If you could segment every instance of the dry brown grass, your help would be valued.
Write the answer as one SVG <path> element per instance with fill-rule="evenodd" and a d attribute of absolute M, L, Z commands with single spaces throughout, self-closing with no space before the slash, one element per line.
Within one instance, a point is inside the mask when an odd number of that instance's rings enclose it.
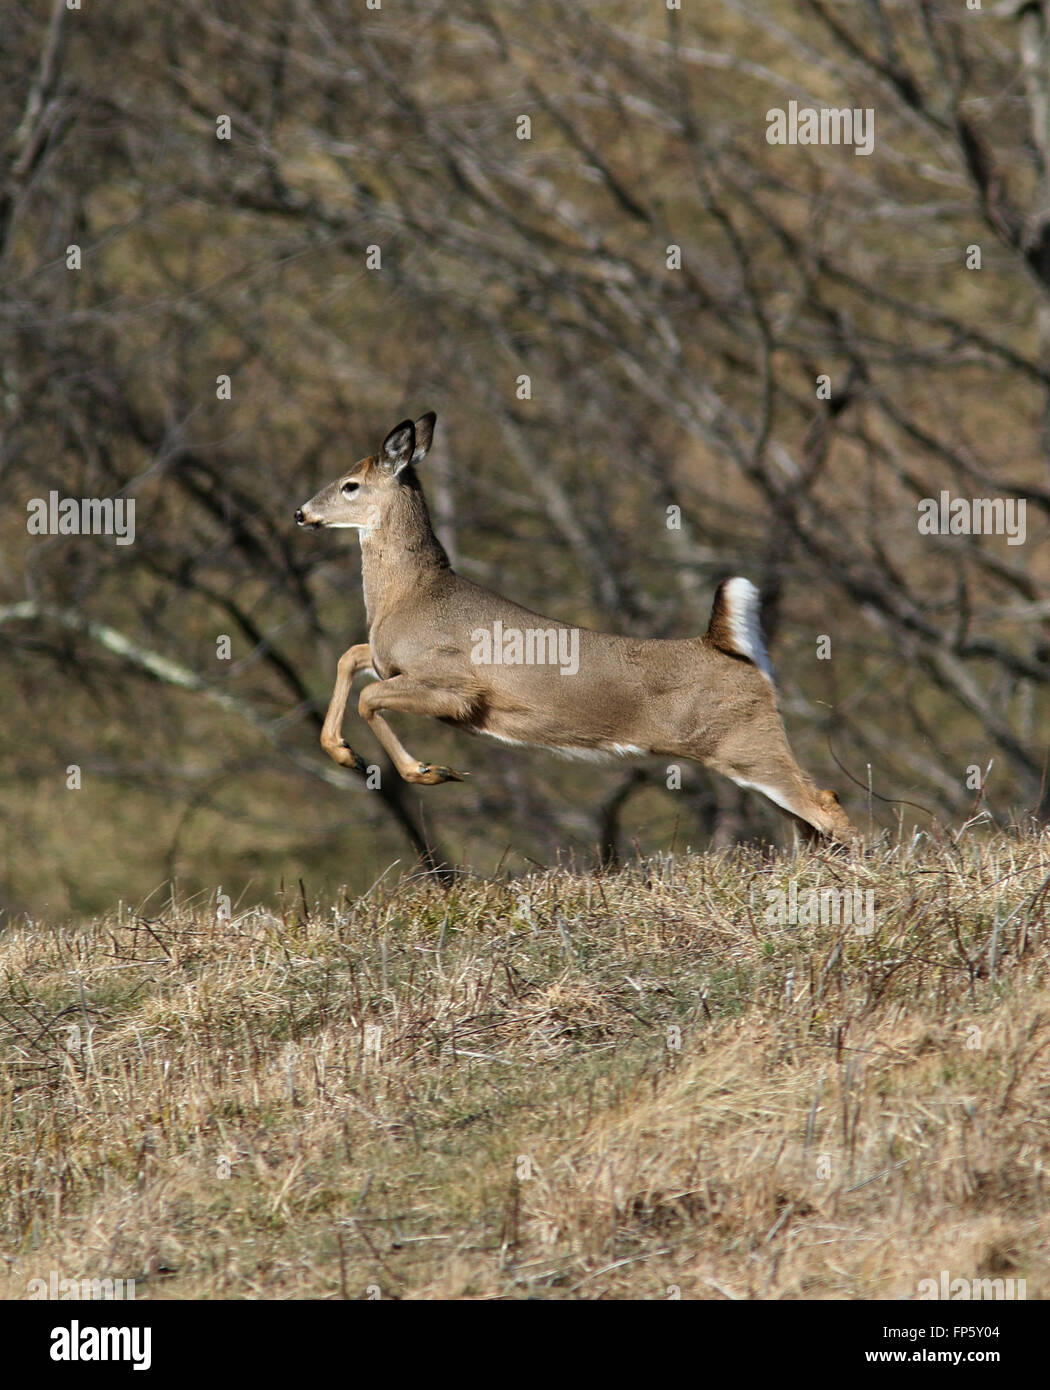
<path fill-rule="evenodd" d="M 297 897 L 223 921 L 192 905 L 71 925 L 20 924 L 0 936 L 1 1295 L 23 1298 L 30 1278 L 136 1278 L 138 1297 L 369 1297 L 571 1297 L 912 1298 L 922 1277 L 1024 1277 L 1029 1299 L 1050 1291 L 1050 998 L 1047 931 L 1049 838 L 968 833 L 955 842 L 876 848 L 851 861 L 820 853 L 770 861 L 745 852 L 648 862 L 601 878 L 559 870 L 504 884 L 465 879 L 447 892 L 419 881 L 378 887 L 358 902 L 309 907 Z M 877 922 L 870 937 L 832 925 L 766 927 L 765 889 L 795 876 L 800 885 L 872 888 Z"/>

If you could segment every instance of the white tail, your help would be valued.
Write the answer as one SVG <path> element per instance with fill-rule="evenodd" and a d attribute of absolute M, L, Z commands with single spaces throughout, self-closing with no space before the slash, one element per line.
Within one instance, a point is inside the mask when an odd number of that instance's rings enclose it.
<path fill-rule="evenodd" d="M 833 791 L 820 790 L 794 761 L 776 705 L 772 673 L 760 630 L 758 593 L 748 580 L 736 576 L 719 585 L 706 635 L 684 640 L 636 640 L 577 628 L 540 616 L 455 574 L 432 526 L 414 466 L 424 458 L 433 439 L 434 414 L 398 424 L 376 454 L 358 463 L 295 512 L 302 526 L 357 528 L 370 639 L 343 654 L 321 738 L 322 746 L 339 764 L 360 769 L 363 763 L 341 734 L 353 677 L 366 669 L 379 678 L 360 695 L 358 708 L 406 781 L 428 785 L 463 778 L 454 769 L 419 762 L 406 751 L 382 715 L 390 710 L 431 717 L 508 743 L 541 746 L 565 755 L 585 757 L 648 754 L 693 759 L 762 794 L 813 834 L 847 842 L 857 835 Z"/>
<path fill-rule="evenodd" d="M 722 581 L 716 593 L 707 636 L 726 651 L 747 658 L 772 681 L 772 672 L 761 631 L 759 618 L 760 602 L 759 592 L 750 581 L 740 576 Z"/>

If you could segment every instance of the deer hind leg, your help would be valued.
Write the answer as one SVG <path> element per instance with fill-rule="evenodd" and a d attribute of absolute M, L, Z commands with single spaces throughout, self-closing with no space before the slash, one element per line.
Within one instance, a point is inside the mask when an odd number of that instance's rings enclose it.
<path fill-rule="evenodd" d="M 778 777 L 777 770 L 760 767 L 752 769 L 754 780 L 733 774 L 732 779 L 742 787 L 757 791 L 775 804 L 793 820 L 807 842 L 818 843 L 827 840 L 848 844 L 858 839 L 858 834 L 840 804 L 836 793 L 830 789 L 818 789 L 796 764 L 795 773 Z"/>
<path fill-rule="evenodd" d="M 759 792 L 800 825 L 807 839 L 850 843 L 859 839 L 858 833 L 839 803 L 836 793 L 829 789 L 819 789 L 794 760 L 778 715 L 757 720 L 755 728 L 745 724 L 724 740 L 713 757 L 709 756 L 703 760 L 742 787 Z"/>
<path fill-rule="evenodd" d="M 336 684 L 329 704 L 320 738 L 322 748 L 339 764 L 363 773 L 367 766 L 364 761 L 342 737 L 342 727 L 353 680 L 360 671 L 372 669 L 372 656 L 368 643 L 354 645 L 342 655 L 338 663 Z"/>
<path fill-rule="evenodd" d="M 390 756 L 402 778 L 409 783 L 432 785 L 452 780 L 463 781 L 465 775 L 445 766 L 422 763 L 408 753 L 379 711 L 390 710 L 442 719 L 463 720 L 471 713 L 469 697 L 451 691 L 432 688 L 407 675 L 398 675 L 367 686 L 360 696 L 359 711 Z"/>

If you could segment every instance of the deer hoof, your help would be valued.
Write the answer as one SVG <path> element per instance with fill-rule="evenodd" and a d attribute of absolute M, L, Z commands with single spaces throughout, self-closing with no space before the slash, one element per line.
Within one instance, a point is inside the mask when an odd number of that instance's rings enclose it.
<path fill-rule="evenodd" d="M 446 766 L 419 764 L 416 775 L 412 780 L 428 785 L 439 784 L 450 780 L 463 781 L 467 774 L 462 774 Z"/>
<path fill-rule="evenodd" d="M 364 774 L 368 772 L 368 765 L 364 758 L 355 751 L 349 744 L 344 741 L 342 747 L 349 760 L 345 765 L 349 766 L 356 772 Z"/>

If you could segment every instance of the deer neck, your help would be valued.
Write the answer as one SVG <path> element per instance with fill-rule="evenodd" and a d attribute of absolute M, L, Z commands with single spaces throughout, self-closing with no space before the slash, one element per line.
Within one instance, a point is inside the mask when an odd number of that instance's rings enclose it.
<path fill-rule="evenodd" d="M 362 556 L 362 577 L 367 616 L 370 630 L 384 611 L 411 597 L 429 580 L 452 571 L 448 556 L 434 533 L 423 494 L 417 480 L 413 477 L 402 481 L 387 508 L 380 526 L 360 533 Z"/>

